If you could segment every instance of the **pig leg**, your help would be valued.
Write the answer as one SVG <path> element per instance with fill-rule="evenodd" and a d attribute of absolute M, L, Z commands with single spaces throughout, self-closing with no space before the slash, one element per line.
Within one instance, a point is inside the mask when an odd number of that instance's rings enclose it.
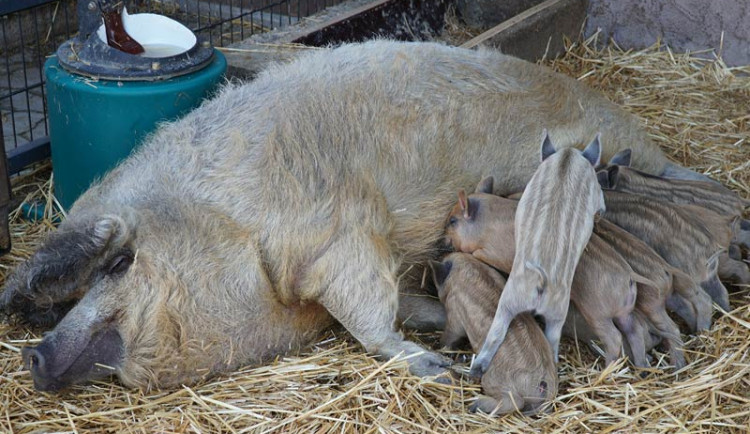
<path fill-rule="evenodd" d="M 736 232 L 733 241 L 746 249 L 750 249 L 750 221 L 743 219 L 740 222 L 740 228 Z"/>
<path fill-rule="evenodd" d="M 697 318 L 695 309 L 693 305 L 681 295 L 673 293 L 666 300 L 666 306 L 668 310 L 677 314 L 681 318 L 682 318 L 687 325 L 691 333 L 697 332 Z"/>
<path fill-rule="evenodd" d="M 620 332 L 615 326 L 613 322 L 610 318 L 604 318 L 591 316 L 586 311 L 579 309 L 579 310 L 586 320 L 592 330 L 597 336 L 604 347 L 605 355 L 605 362 L 607 366 L 613 363 L 620 357 L 622 346 L 622 337 Z"/>
<path fill-rule="evenodd" d="M 742 259 L 742 253 L 739 245 L 734 243 L 733 243 L 731 244 L 730 244 L 727 250 L 727 256 L 732 259 L 739 261 L 743 260 Z"/>
<path fill-rule="evenodd" d="M 560 339 L 562 334 L 562 330 L 565 322 L 565 318 L 559 319 L 554 319 L 545 317 L 545 336 L 550 344 L 550 346 L 553 350 L 553 354 L 555 362 L 559 362 L 559 358 L 558 355 Z"/>
<path fill-rule="evenodd" d="M 667 314 L 663 307 L 650 312 L 644 312 L 650 323 L 651 328 L 656 335 L 660 337 L 661 341 L 669 352 L 670 358 L 676 369 L 680 369 L 685 366 L 685 360 L 682 348 L 684 345 L 680 336 L 680 332 L 677 326 Z"/>
<path fill-rule="evenodd" d="M 468 337 L 465 329 L 462 324 L 457 323 L 454 321 L 448 320 L 444 331 L 441 337 L 441 345 L 451 350 L 454 350 L 458 348 L 467 341 Z"/>
<path fill-rule="evenodd" d="M 307 282 L 312 288 L 302 296 L 315 299 L 359 341 L 367 351 L 386 358 L 411 356 L 408 360 L 410 371 L 416 376 L 431 376 L 445 373 L 449 364 L 448 360 L 419 346 L 415 343 L 407 341 L 395 329 L 398 306 L 398 291 L 396 275 L 397 263 L 390 257 L 390 252 L 383 247 L 383 242 L 368 236 L 353 236 L 347 237 L 342 235 L 316 261 L 307 274 L 307 279 L 321 279 Z"/>
<path fill-rule="evenodd" d="M 523 408 L 524 404 L 523 398 L 517 394 L 508 392 L 504 392 L 501 400 L 499 401 L 494 398 L 484 395 L 480 395 L 474 403 L 469 408 L 470 413 L 480 411 L 484 413 L 498 415 L 510 413 Z"/>
<path fill-rule="evenodd" d="M 678 294 L 671 294 L 667 299 L 665 304 L 668 310 L 678 315 L 687 325 L 690 333 L 694 333 L 697 331 L 701 331 L 698 328 L 698 319 L 693 304 L 687 300 L 682 296 Z M 700 329 L 705 330 L 707 329 Z"/>
<path fill-rule="evenodd" d="M 636 319 L 631 313 L 627 315 L 614 318 L 614 322 L 622 333 L 623 333 L 631 349 L 633 357 L 632 363 L 636 366 L 644 368 L 649 366 L 646 356 L 644 335 L 645 331 L 644 324 Z"/>
<path fill-rule="evenodd" d="M 673 293 L 667 300 L 667 306 L 685 320 L 690 328 L 694 327 L 691 332 L 698 332 L 710 329 L 712 321 L 712 313 L 713 309 L 710 297 L 696 284 L 694 280 L 680 270 L 673 269 Z M 695 314 L 693 322 L 685 316 L 687 308 L 681 306 L 681 302 L 689 303 L 692 310 Z"/>
<path fill-rule="evenodd" d="M 714 302 L 725 311 L 729 311 L 730 309 L 728 291 L 720 281 L 717 275 L 715 273 L 708 279 L 700 284 L 701 286 Z"/>
<path fill-rule="evenodd" d="M 403 327 L 415 330 L 421 332 L 432 332 L 444 329 L 446 320 L 446 314 L 444 306 L 437 300 L 425 294 L 407 293 L 399 293 L 398 318 Z"/>
<path fill-rule="evenodd" d="M 691 170 L 670 162 L 668 162 L 665 167 L 660 176 L 673 179 L 689 180 L 708 181 L 716 183 L 716 181 L 703 174 L 700 174 Z"/>
<path fill-rule="evenodd" d="M 501 294 L 501 299 L 494 318 L 481 349 L 478 354 L 473 363 L 470 370 L 470 376 L 477 378 L 481 378 L 488 368 L 491 361 L 494 357 L 500 347 L 506 336 L 511 322 L 516 315 L 518 311 L 508 309 L 503 303 Z M 508 294 L 507 287 L 503 294 Z"/>
<path fill-rule="evenodd" d="M 721 280 L 727 281 L 733 284 L 750 284 L 750 271 L 746 263 L 730 258 L 726 253 L 719 256 L 718 275 Z"/>

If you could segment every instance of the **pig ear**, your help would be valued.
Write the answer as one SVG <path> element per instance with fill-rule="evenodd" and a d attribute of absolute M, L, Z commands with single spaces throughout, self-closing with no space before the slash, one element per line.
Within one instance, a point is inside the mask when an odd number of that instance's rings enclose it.
<path fill-rule="evenodd" d="M 592 166 L 596 167 L 600 164 L 601 154 L 600 133 L 597 134 L 593 141 L 583 150 L 582 155 L 590 162 Z"/>
<path fill-rule="evenodd" d="M 469 197 L 467 200 L 467 214 L 466 218 L 469 220 L 472 220 L 476 218 L 479 207 L 479 203 L 477 199 L 475 198 Z"/>
<path fill-rule="evenodd" d="M 538 274 L 540 279 L 539 288 L 546 289 L 548 282 L 546 273 L 542 267 L 530 261 L 526 261 L 525 264 L 526 268 L 533 271 Z"/>
<path fill-rule="evenodd" d="M 602 189 L 610 189 L 609 176 L 609 174 L 607 170 L 601 170 L 596 173 L 597 177 L 597 180 L 599 184 Z"/>
<path fill-rule="evenodd" d="M 442 294 L 445 282 L 452 268 L 452 261 L 448 260 L 441 262 L 431 260 L 429 264 L 432 271 L 433 278 L 438 292 L 438 297 Z"/>
<path fill-rule="evenodd" d="M 89 277 L 92 270 L 100 261 L 104 251 L 110 247 L 119 247 L 129 238 L 131 231 L 122 218 L 115 216 L 105 216 L 92 220 L 72 223 L 50 234 L 40 249 L 35 252 L 30 259 L 18 266 L 8 279 L 3 292 L 0 296 L 0 312 L 8 316 L 14 316 L 26 322 L 42 325 L 59 320 L 64 313 L 60 311 L 61 305 L 66 312 L 72 305 L 72 301 L 83 296 L 82 292 L 88 286 L 85 279 Z"/>
<path fill-rule="evenodd" d="M 626 167 L 630 167 L 631 163 L 631 156 L 632 152 L 630 148 L 625 148 L 627 149 L 622 150 L 614 155 L 609 161 L 609 165 L 617 165 Z"/>
<path fill-rule="evenodd" d="M 619 166 L 616 165 L 608 167 L 607 172 L 608 184 L 610 189 L 616 189 L 619 179 L 619 174 L 620 170 Z"/>
<path fill-rule="evenodd" d="M 548 131 L 544 128 L 540 152 L 541 156 L 541 160 L 542 162 L 550 156 L 556 152 L 556 150 L 549 136 Z"/>
<path fill-rule="evenodd" d="M 459 205 L 462 211 L 464 218 L 469 218 L 468 206 L 466 193 L 464 189 L 460 189 L 458 192 L 458 199 Z"/>
<path fill-rule="evenodd" d="M 494 185 L 494 176 L 487 176 L 480 181 L 475 190 L 475 193 L 481 193 L 492 194 Z"/>
<path fill-rule="evenodd" d="M 478 203 L 470 198 L 467 198 L 465 190 L 461 189 L 458 193 L 459 205 L 462 211 L 464 219 L 470 220 L 474 218 L 478 207 Z"/>

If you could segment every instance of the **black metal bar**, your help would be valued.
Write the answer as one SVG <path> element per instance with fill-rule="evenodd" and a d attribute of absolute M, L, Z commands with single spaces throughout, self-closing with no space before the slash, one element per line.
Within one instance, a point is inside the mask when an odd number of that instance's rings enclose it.
<path fill-rule="evenodd" d="M 8 168 L 3 135 L 2 124 L 0 121 L 0 256 L 8 253 L 11 249 L 11 240 L 9 222 L 9 218 L 11 195 L 12 190 L 10 186 Z"/>
<path fill-rule="evenodd" d="M 29 164 L 50 157 L 49 137 L 31 137 L 31 141 L 25 143 L 21 135 L 25 134 L 16 123 L 20 119 L 25 119 L 21 100 L 15 97 L 25 93 L 27 115 L 31 116 L 31 98 L 38 98 L 39 91 L 29 92 L 40 87 L 43 100 L 45 96 L 43 68 L 44 56 L 54 52 L 62 34 L 52 32 L 45 38 L 46 19 L 51 23 L 63 19 L 66 40 L 70 38 L 76 29 L 71 29 L 71 19 L 69 15 L 69 7 L 76 4 L 76 0 L 0 0 L 0 16 L 5 16 L 0 21 L 3 34 L 2 41 L 8 47 L 10 34 L 14 34 L 17 23 L 20 37 L 29 45 L 21 44 L 18 55 L 24 67 L 23 71 L 15 71 L 11 76 L 10 59 L 6 49 L 4 61 L 8 75 L 0 80 L 7 80 L 8 92 L 0 97 L 0 101 L 8 100 L 10 110 L 5 129 L 12 133 L 13 141 L 8 144 L 16 147 L 7 151 L 7 173 L 17 173 Z M 238 36 L 242 39 L 256 33 L 255 20 L 259 20 L 259 27 L 290 24 L 296 7 L 296 20 L 317 12 L 329 4 L 337 4 L 342 0 L 298 0 L 295 8 L 290 4 L 291 0 L 267 0 L 254 2 L 250 0 L 228 0 L 228 4 L 221 1 L 216 9 L 215 0 L 205 0 L 199 2 L 175 0 L 180 7 L 171 15 L 180 19 L 195 32 L 208 32 L 208 38 L 218 44 L 235 41 L 236 25 L 240 25 Z M 48 11 L 39 16 L 39 12 L 33 11 L 33 22 L 11 15 L 54 3 L 58 5 L 37 11 Z M 159 3 L 152 0 L 145 0 L 140 9 L 156 10 Z M 47 114 L 47 103 L 43 101 L 45 131 L 48 135 Z M 208 4 L 207 14 L 199 8 L 194 12 L 192 5 Z M 27 68 L 39 69 L 39 83 L 30 74 L 32 70 Z M 25 88 L 11 87 L 11 81 L 24 83 Z M 30 134 L 34 134 L 34 122 L 29 118 Z M 0 184 L 6 178 L 0 172 Z M 249 32 L 245 32 L 245 24 L 249 24 Z M 219 40 L 214 41 L 218 33 Z M 138 0 L 128 0 L 134 3 Z M 34 56 L 34 46 L 37 51 Z"/>
<path fill-rule="evenodd" d="M 233 26 L 230 19 L 230 21 L 228 21 L 229 26 L 230 44 L 233 44 L 234 42 L 234 35 Z M 233 9 L 233 5 L 232 0 L 229 0 L 229 10 L 232 11 Z"/>
<path fill-rule="evenodd" d="M 240 39 L 243 40 L 244 40 L 244 18 L 241 13 L 240 17 Z M 240 0 L 240 10 L 242 13 L 242 0 Z"/>
<path fill-rule="evenodd" d="M 15 116 L 15 109 L 13 104 L 13 100 L 12 96 L 9 100 L 10 106 L 11 123 L 14 140 L 14 146 L 17 147 L 18 145 Z M 11 73 L 10 68 L 9 57 L 7 53 L 5 59 L 6 66 L 7 78 L 8 90 L 12 89 L 11 78 Z M 2 27 L 3 41 L 6 47 L 8 46 L 6 29 L 5 22 L 7 20 L 0 20 L 0 24 Z"/>
<path fill-rule="evenodd" d="M 44 83 L 44 74 L 42 58 L 42 49 L 40 43 L 40 38 L 37 20 L 37 15 L 36 10 L 33 13 L 34 27 L 37 51 L 36 55 L 37 65 L 40 81 L 40 85 Z M 48 112 L 44 85 L 39 87 L 41 87 L 42 99 L 42 107 L 45 135 L 49 135 L 47 120 L 47 114 Z M 26 90 L 30 91 L 31 87 Z"/>
<path fill-rule="evenodd" d="M 25 92 L 26 102 L 26 111 L 29 124 L 29 135 L 31 140 L 34 140 L 33 133 L 33 122 L 31 116 L 31 105 L 28 90 L 29 84 L 28 79 L 26 59 L 26 50 L 22 49 L 21 52 L 21 59 L 23 67 L 24 88 Z M 23 27 L 21 21 L 21 14 L 16 14 L 19 30 L 19 35 L 20 39 L 21 47 L 25 47 L 24 34 Z"/>
<path fill-rule="evenodd" d="M 26 143 L 18 147 L 7 152 L 8 168 L 8 173 L 13 174 L 18 173 L 26 167 L 32 164 L 43 160 L 49 158 L 51 154 L 49 137 L 44 137 Z"/>
<path fill-rule="evenodd" d="M 66 39 L 70 38 L 72 33 L 70 29 L 70 21 L 69 17 L 67 4 L 65 4 L 59 3 L 60 7 L 62 7 L 64 12 L 65 27 L 66 35 Z"/>
<path fill-rule="evenodd" d="M 0 95 L 0 100 L 6 99 L 13 96 L 23 93 L 28 89 L 32 89 L 43 86 L 44 84 L 43 82 L 39 82 L 29 85 L 28 87 L 19 89 L 16 90 L 6 94 Z"/>

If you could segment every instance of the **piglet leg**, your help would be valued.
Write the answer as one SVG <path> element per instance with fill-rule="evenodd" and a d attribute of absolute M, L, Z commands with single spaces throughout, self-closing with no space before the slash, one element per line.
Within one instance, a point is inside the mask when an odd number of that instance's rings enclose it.
<path fill-rule="evenodd" d="M 730 258 L 727 254 L 722 254 L 719 258 L 718 271 L 718 275 L 721 280 L 727 281 L 733 284 L 750 284 L 750 271 L 744 262 Z"/>
<path fill-rule="evenodd" d="M 616 361 L 621 356 L 622 342 L 622 335 L 610 318 L 602 318 L 586 316 L 583 311 L 581 312 L 594 333 L 596 334 L 604 347 L 605 355 L 605 364 L 608 366 Z"/>
<path fill-rule="evenodd" d="M 501 295 L 501 299 L 491 326 L 488 332 L 482 347 L 474 361 L 471 367 L 470 374 L 472 377 L 481 378 L 488 368 L 491 361 L 499 349 L 507 334 L 511 321 L 515 317 L 515 313 L 511 313 L 503 304 Z M 507 293 L 507 286 L 503 295 Z"/>
<path fill-rule="evenodd" d="M 624 335 L 631 349 L 633 358 L 632 362 L 635 366 L 645 368 L 649 366 L 646 356 L 645 349 L 644 332 L 645 334 L 645 325 L 640 321 L 636 319 L 634 315 L 630 314 L 613 319 L 617 326 Z"/>
<path fill-rule="evenodd" d="M 667 299 L 667 307 L 675 312 L 686 321 L 691 328 L 691 332 L 699 332 L 710 328 L 712 321 L 712 313 L 713 309 L 710 297 L 706 294 L 694 280 L 680 270 L 673 269 L 673 294 Z M 687 308 L 681 305 L 682 301 L 689 303 L 695 315 L 695 321 L 691 322 L 690 318 L 686 316 Z"/>
<path fill-rule="evenodd" d="M 441 337 L 441 345 L 446 348 L 452 350 L 458 349 L 464 342 L 468 342 L 468 336 L 463 324 L 460 324 L 455 321 L 448 320 L 444 331 Z"/>
<path fill-rule="evenodd" d="M 545 336 L 550 345 L 552 349 L 555 362 L 558 363 L 559 361 L 559 345 L 563 327 L 565 322 L 565 318 L 561 319 L 545 318 Z"/>
<path fill-rule="evenodd" d="M 432 332 L 444 329 L 446 318 L 445 308 L 440 301 L 426 294 L 420 294 L 415 292 L 399 293 L 398 316 L 399 322 L 406 328 L 422 332 Z"/>
<path fill-rule="evenodd" d="M 701 286 L 705 291 L 717 305 L 726 311 L 730 311 L 729 297 L 727 289 L 720 281 L 717 275 L 713 274 L 710 278 L 703 282 L 701 282 Z"/>

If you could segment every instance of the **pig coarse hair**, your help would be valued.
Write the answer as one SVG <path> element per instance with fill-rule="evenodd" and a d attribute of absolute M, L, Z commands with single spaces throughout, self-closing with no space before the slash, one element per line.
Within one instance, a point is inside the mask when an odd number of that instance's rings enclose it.
<path fill-rule="evenodd" d="M 122 339 L 121 359 L 110 361 L 127 386 L 171 386 L 298 349 L 337 319 L 370 352 L 385 357 L 409 354 L 412 372 L 423 376 L 442 372 L 446 360 L 406 340 L 395 329 L 399 289 L 414 281 L 406 271 L 436 257 L 445 217 L 459 188 L 471 188 L 483 175 L 494 175 L 498 195 L 523 189 L 539 162 L 538 138 L 544 125 L 558 147 L 582 146 L 601 130 L 605 160 L 622 148 L 634 147 L 634 166 L 653 174 L 675 169 L 647 137 L 637 120 L 583 84 L 536 65 L 489 50 L 472 51 L 430 43 L 405 43 L 382 40 L 307 53 L 288 64 L 271 67 L 251 83 L 226 85 L 218 95 L 181 119 L 161 126 L 136 152 L 87 191 L 73 207 L 55 235 L 9 280 L 1 299 L 0 310 L 39 323 L 54 323 L 71 308 L 45 340 L 59 342 L 55 352 L 83 352 L 76 342 L 90 342 L 100 324 L 115 328 Z M 61 250 L 61 246 L 87 245 L 104 221 L 112 223 L 111 234 L 95 252 Z"/>

